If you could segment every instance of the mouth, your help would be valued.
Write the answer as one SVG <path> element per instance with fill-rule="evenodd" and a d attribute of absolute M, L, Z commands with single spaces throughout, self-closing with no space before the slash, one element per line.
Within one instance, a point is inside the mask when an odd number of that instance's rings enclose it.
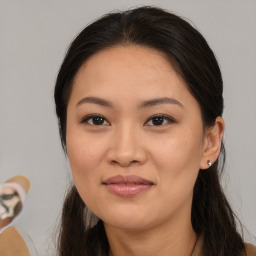
<path fill-rule="evenodd" d="M 111 192 L 119 196 L 128 197 L 134 196 L 147 190 L 151 188 L 154 184 L 154 183 L 148 180 L 147 180 L 135 175 L 131 175 L 127 176 L 117 175 L 104 180 L 102 184 Z"/>

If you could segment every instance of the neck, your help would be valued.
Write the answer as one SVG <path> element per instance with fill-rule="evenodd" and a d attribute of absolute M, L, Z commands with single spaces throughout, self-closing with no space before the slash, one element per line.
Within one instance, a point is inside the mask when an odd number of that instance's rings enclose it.
<path fill-rule="evenodd" d="M 110 226 L 105 223 L 105 228 L 109 243 L 110 247 L 110 251 L 109 256 L 120 256 L 118 255 L 127 256 L 153 256 L 157 255 L 166 256 L 172 255 L 173 256 L 189 256 L 192 254 L 194 246 L 197 240 L 197 236 L 192 227 L 191 220 L 190 221 L 190 214 L 186 220 L 187 221 L 175 219 L 174 221 L 165 222 L 153 228 L 141 230 L 124 230 Z"/>

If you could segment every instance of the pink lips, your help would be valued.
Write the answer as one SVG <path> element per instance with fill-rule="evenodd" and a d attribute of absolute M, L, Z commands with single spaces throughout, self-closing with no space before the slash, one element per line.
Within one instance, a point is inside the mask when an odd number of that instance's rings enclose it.
<path fill-rule="evenodd" d="M 124 176 L 118 175 L 109 178 L 103 181 L 103 183 L 111 192 L 120 196 L 128 197 L 129 196 L 133 196 L 138 194 L 152 187 L 153 183 L 138 176 L 134 175 Z"/>

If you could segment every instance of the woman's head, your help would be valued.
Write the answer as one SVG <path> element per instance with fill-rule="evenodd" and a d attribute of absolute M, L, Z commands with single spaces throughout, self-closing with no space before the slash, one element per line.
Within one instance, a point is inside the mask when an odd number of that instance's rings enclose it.
<path fill-rule="evenodd" d="M 160 197 L 164 206 L 168 200 L 182 205 L 187 200 L 187 212 L 191 206 L 193 189 L 199 170 L 208 168 L 207 160 L 215 162 L 219 153 L 219 147 L 223 130 L 223 124 L 217 123 L 217 148 L 211 155 L 208 148 L 213 140 L 205 132 L 206 128 L 212 127 L 216 120 L 222 113 L 222 80 L 216 60 L 211 50 L 202 36 L 186 22 L 173 15 L 154 8 L 141 8 L 120 14 L 110 14 L 95 22 L 81 32 L 70 47 L 59 74 L 56 87 L 56 105 L 59 118 L 63 144 L 67 149 L 75 184 L 81 197 L 96 214 L 103 218 L 101 211 L 107 212 L 101 205 L 108 202 L 105 197 L 105 185 L 100 196 L 99 191 L 102 186 L 98 184 L 111 177 L 118 175 L 139 175 L 156 186 L 161 183 L 161 193 L 155 193 L 156 199 Z M 160 128 L 154 125 L 145 125 L 148 118 L 163 114 L 171 119 L 163 119 L 167 123 Z M 137 211 L 143 213 L 144 205 L 131 211 L 128 205 L 118 204 L 120 208 L 115 220 L 127 206 L 127 213 Z M 104 120 L 101 125 L 88 124 L 88 116 L 94 113 L 98 114 L 96 118 Z M 143 102 L 156 101 L 169 98 L 169 102 L 153 104 Z M 135 161 L 139 167 L 125 168 L 130 161 Z M 164 208 L 157 204 L 152 205 L 161 212 L 165 212 Z M 144 216 L 149 214 L 145 211 L 137 221 L 141 223 Z M 154 194 L 148 193 L 149 199 L 153 202 Z M 117 163 L 118 167 L 113 168 L 113 163 Z M 148 107 L 136 107 L 144 104 Z M 97 201 L 98 207 L 94 206 Z"/>
<path fill-rule="evenodd" d="M 221 74 L 215 56 L 202 35 L 187 22 L 175 15 L 157 8 L 143 7 L 127 11 L 108 14 L 86 27 L 75 39 L 68 50 L 57 77 L 55 92 L 56 109 L 63 148 L 67 151 L 76 188 L 72 189 L 66 200 L 63 213 L 63 227 L 61 240 L 62 248 L 69 242 L 68 227 L 73 228 L 70 218 L 76 219 L 80 237 L 83 237 L 84 212 L 80 213 L 73 208 L 84 209 L 84 203 L 107 224 L 124 228 L 147 227 L 152 223 L 156 224 L 159 215 L 162 221 L 179 212 L 189 220 L 197 233 L 204 232 L 207 246 L 216 248 L 209 255 L 217 255 L 219 242 L 214 241 L 219 232 L 236 234 L 233 214 L 220 187 L 218 173 L 218 158 L 220 151 L 224 150 L 221 146 L 224 125 L 222 117 L 223 103 L 222 93 L 223 87 Z M 102 245 L 102 230 L 91 235 Z M 130 183 L 130 188 L 118 186 L 122 183 Z M 214 164 L 209 168 L 208 159 Z M 141 195 L 148 199 L 143 202 Z M 110 209 L 115 209 L 117 215 Z"/>
<path fill-rule="evenodd" d="M 171 220 L 174 213 L 179 214 L 181 221 L 185 216 L 190 223 L 190 213 L 194 186 L 199 170 L 208 168 L 207 160 L 215 161 L 218 156 L 223 127 L 219 119 L 212 130 L 205 133 L 199 104 L 188 90 L 186 84 L 177 72 L 173 69 L 165 55 L 153 49 L 136 45 L 119 45 L 99 51 L 87 59 L 76 75 L 74 81 L 67 108 L 66 145 L 70 164 L 75 184 L 78 191 L 83 200 L 92 211 L 106 223 L 118 226 L 133 228 L 147 227 L 151 225 L 167 224 L 167 219 Z M 128 187 L 117 185 L 125 182 L 116 177 L 122 176 L 128 179 L 128 174 L 131 180 L 124 180 L 131 183 Z M 131 185 L 139 181 L 129 175 L 145 179 L 142 186 Z"/>

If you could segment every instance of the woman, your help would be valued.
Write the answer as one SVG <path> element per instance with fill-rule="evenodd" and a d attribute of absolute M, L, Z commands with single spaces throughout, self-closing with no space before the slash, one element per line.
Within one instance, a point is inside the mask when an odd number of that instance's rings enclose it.
<path fill-rule="evenodd" d="M 245 244 L 236 229 L 235 217 L 221 188 L 219 180 L 225 158 L 222 136 L 224 131 L 222 90 L 223 86 L 220 70 L 213 53 L 202 35 L 184 20 L 161 9 L 150 7 L 142 7 L 124 12 L 108 14 L 86 27 L 76 38 L 71 45 L 62 64 L 56 81 L 55 94 L 56 109 L 63 148 L 68 156 L 74 181 L 74 185 L 68 193 L 64 204 L 59 241 L 59 255 L 110 255 L 185 255 L 246 255 L 255 255 L 255 248 Z"/>

